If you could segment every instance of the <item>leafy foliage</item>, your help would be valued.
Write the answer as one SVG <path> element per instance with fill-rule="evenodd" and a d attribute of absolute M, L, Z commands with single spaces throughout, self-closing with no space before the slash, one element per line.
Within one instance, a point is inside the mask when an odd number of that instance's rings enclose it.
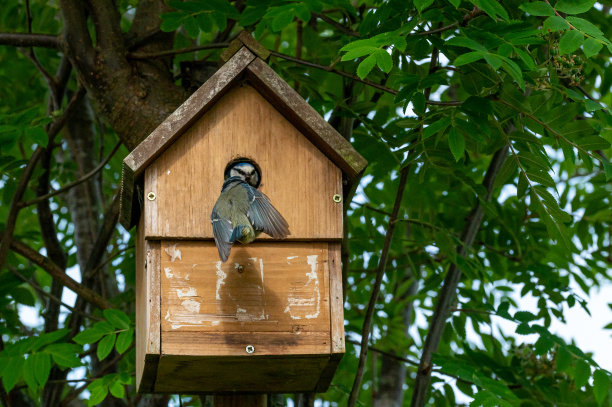
<path fill-rule="evenodd" d="M 592 289 L 610 283 L 611 197 L 612 87 L 612 17 L 592 0 L 525 1 L 521 0 L 400 0 L 351 2 L 344 0 L 245 0 L 171 0 L 154 24 L 173 36 L 176 50 L 225 41 L 244 27 L 275 54 L 269 63 L 365 156 L 370 163 L 347 213 L 348 243 L 346 329 L 349 340 L 359 336 L 398 186 L 398 171 L 407 168 L 409 175 L 374 319 L 372 346 L 386 353 L 367 364 L 359 399 L 364 405 L 376 404 L 387 371 L 381 365 L 389 353 L 414 361 L 421 357 L 430 319 L 449 268 L 456 267 L 463 273 L 456 300 L 435 353 L 430 401 L 435 406 L 457 405 L 467 400 L 474 406 L 611 405 L 610 374 L 591 355 L 551 328 L 552 321 L 564 321 L 567 310 L 579 306 L 588 312 Z M 0 376 L 4 393 L 24 393 L 36 405 L 53 386 L 91 406 L 116 398 L 134 400 L 134 260 L 131 237 L 117 228 L 87 283 L 111 298 L 113 310 L 63 309 L 56 327 L 46 331 L 53 281 L 43 268 L 10 251 L 0 275 Z M 5 230 L 11 204 L 24 169 L 36 147 L 53 148 L 48 173 L 51 187 L 57 189 L 83 176 L 66 133 L 50 141 L 48 126 L 61 116 L 80 79 L 70 75 L 65 103 L 49 108 L 47 83 L 24 49 L 4 45 L 0 49 L 0 79 L 5 85 L 0 103 L 0 229 Z M 66 254 L 66 269 L 83 272 L 78 255 L 89 249 L 80 245 L 77 230 L 81 214 L 73 209 L 74 197 L 64 193 L 48 199 L 60 250 Z M 37 205 L 22 207 L 12 238 L 49 257 Z M 319 398 L 345 406 L 356 370 L 358 349 L 350 342 L 330 390 Z M 92 220 L 98 226 L 119 184 L 123 148 L 107 163 L 95 188 L 101 199 Z M 60 35 L 64 30 L 59 3 L 31 1 L 32 31 Z M 121 137 L 104 123 L 105 112 L 96 110 L 90 127 L 97 163 Z M 27 32 L 24 2 L 9 0 L 0 13 L 1 32 Z M 176 76 L 182 62 L 197 59 L 217 60 L 220 49 L 177 53 L 164 69 Z M 115 2 L 125 38 L 131 38 L 139 5 L 127 0 Z M 465 221 L 479 203 L 485 211 L 473 245 L 464 250 Z M 63 55 L 53 49 L 36 49 L 35 56 L 47 73 L 57 71 Z M 494 154 L 500 150 L 508 153 L 489 190 L 482 184 Z M 22 202 L 37 198 L 37 181 L 46 173 L 42 165 L 36 165 Z M 399 377 L 405 389 L 404 405 L 410 405 L 416 367 L 407 364 L 409 374 Z M 52 379 L 70 371 L 82 379 L 84 370 L 89 383 Z M 525 310 L 519 297 L 534 297 L 538 306 Z M 25 310 L 33 310 L 41 317 L 33 323 L 24 317 Z M 70 323 L 85 312 L 77 327 Z M 132 60 L 134 70 L 146 69 Z M 195 397 L 184 402 L 197 406 Z M 102 287 L 115 287 L 112 295 Z"/>

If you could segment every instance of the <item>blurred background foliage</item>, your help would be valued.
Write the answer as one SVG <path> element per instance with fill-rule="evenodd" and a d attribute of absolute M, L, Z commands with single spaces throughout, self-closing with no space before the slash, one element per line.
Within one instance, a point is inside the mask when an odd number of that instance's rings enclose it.
<path fill-rule="evenodd" d="M 102 62 L 106 48 L 99 21 L 101 9 L 111 9 L 127 52 L 120 57 L 137 71 L 142 64 L 162 61 L 179 95 L 188 95 L 218 67 L 220 51 L 244 28 L 273 53 L 269 64 L 356 147 L 370 163 L 347 210 L 345 258 L 347 352 L 327 394 L 271 396 L 274 405 L 346 405 L 352 391 L 357 405 L 590 406 L 611 405 L 611 376 L 589 353 L 549 329 L 552 321 L 563 321 L 569 307 L 589 308 L 589 294 L 611 281 L 611 126 L 612 53 L 610 3 L 588 0 L 530 1 L 461 0 L 319 1 L 261 0 L 117 1 L 101 7 L 96 0 L 83 1 L 87 30 Z M 179 405 L 177 396 L 147 397 L 134 393 L 134 237 L 116 224 L 116 193 L 120 185 L 121 163 L 127 153 L 125 132 L 113 122 L 113 114 L 96 95 L 83 70 L 74 66 L 74 42 L 43 44 L 41 37 L 22 43 L 32 32 L 66 40 L 66 21 L 74 5 L 72 1 L 6 0 L 0 12 L 0 227 L 6 252 L 0 256 L 0 399 L 6 406 Z M 373 316 L 369 352 L 362 379 L 355 382 L 364 320 L 381 261 L 386 266 Z M 149 38 L 162 34 L 171 39 L 165 50 L 147 50 L 132 31 L 139 9 L 155 3 Z M 109 303 L 91 307 L 48 274 L 54 265 Z M 417 401 L 417 365 L 425 352 L 433 353 L 431 384 L 423 401 Z M 430 329 L 437 302 L 446 294 L 451 306 L 439 311 L 444 323 L 438 335 Z M 449 272 L 461 279 L 455 291 L 439 294 Z M 396 227 L 387 254 L 381 257 L 390 221 Z M 183 405 L 207 404 L 207 398 L 182 396 Z M 392 215 L 400 183 L 406 180 L 395 219 Z M 521 297 L 535 297 L 536 308 L 522 309 Z M 438 336 L 439 346 L 428 345 L 427 336 Z"/>

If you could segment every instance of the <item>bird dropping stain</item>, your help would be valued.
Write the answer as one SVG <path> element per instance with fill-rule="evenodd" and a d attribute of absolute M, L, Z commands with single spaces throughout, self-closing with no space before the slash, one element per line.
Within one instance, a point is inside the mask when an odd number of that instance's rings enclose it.
<path fill-rule="evenodd" d="M 178 298 L 189 297 L 195 297 L 197 296 L 197 292 L 195 288 L 191 287 L 184 289 L 177 289 L 177 294 Z"/>
<path fill-rule="evenodd" d="M 307 319 L 312 319 L 316 318 L 320 315 L 321 301 L 320 284 L 318 274 L 318 255 L 311 255 L 307 257 L 307 263 L 310 267 L 310 271 L 306 273 L 307 280 L 303 287 L 295 287 L 291 288 L 287 301 L 287 305 L 284 312 L 289 314 L 290 318 L 294 320 Z"/>
<path fill-rule="evenodd" d="M 177 248 L 177 244 L 175 244 L 166 248 L 165 247 L 165 251 L 170 257 L 170 261 L 173 262 L 177 259 L 182 261 L 182 255 L 181 250 Z"/>
<path fill-rule="evenodd" d="M 174 274 L 173 275 L 172 270 L 170 267 L 166 267 L 165 266 L 164 271 L 166 278 L 170 279 L 173 278 Z"/>
<path fill-rule="evenodd" d="M 225 285 L 225 280 L 227 276 L 227 275 L 222 269 L 222 261 L 217 261 L 216 264 L 216 273 L 217 277 L 216 284 L 216 300 L 220 301 L 221 299 L 220 294 L 220 290 L 222 285 Z"/>
<path fill-rule="evenodd" d="M 199 313 L 200 309 L 200 303 L 197 301 L 190 299 L 189 299 L 182 301 L 181 304 L 187 311 L 194 313 Z"/>

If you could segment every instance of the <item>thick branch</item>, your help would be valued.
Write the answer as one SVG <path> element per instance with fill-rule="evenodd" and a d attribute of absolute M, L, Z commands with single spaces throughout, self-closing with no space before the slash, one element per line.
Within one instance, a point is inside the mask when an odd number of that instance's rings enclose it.
<path fill-rule="evenodd" d="M 58 36 L 46 34 L 11 33 L 0 33 L 0 45 L 6 45 L 20 47 L 38 47 L 45 48 L 60 49 L 60 41 Z"/>
<path fill-rule="evenodd" d="M 425 405 L 431 376 L 433 354 L 437 351 L 446 322 L 456 297 L 456 292 L 461 276 L 461 271 L 454 262 L 450 267 L 439 295 L 421 357 L 413 392 L 411 407 L 421 407 Z M 480 228 L 484 214 L 484 208 L 479 200 L 468 217 L 461 238 L 462 244 L 457 251 L 459 256 L 465 256 L 470 249 Z M 496 152 L 491 161 L 483 181 L 483 184 L 487 190 L 486 201 L 490 200 L 493 190 L 494 181 L 508 153 L 508 149 L 506 145 Z"/>
<path fill-rule="evenodd" d="M 66 287 L 73 291 L 88 302 L 101 309 L 111 308 L 112 306 L 109 302 L 94 291 L 77 282 L 69 276 L 58 266 L 49 259 L 23 243 L 16 241 L 12 241 L 10 248 L 17 253 L 36 264 L 48 273 L 53 278 L 58 280 Z"/>
<path fill-rule="evenodd" d="M 347 406 L 354 407 L 356 403 L 361 385 L 367 355 L 368 343 L 372 320 L 382 281 L 385 271 L 391 243 L 405 188 L 410 166 L 406 166 L 400 172 L 399 185 L 388 227 L 378 266 L 375 282 L 373 286 L 362 330 L 362 337 L 359 362 L 356 375 Z"/>

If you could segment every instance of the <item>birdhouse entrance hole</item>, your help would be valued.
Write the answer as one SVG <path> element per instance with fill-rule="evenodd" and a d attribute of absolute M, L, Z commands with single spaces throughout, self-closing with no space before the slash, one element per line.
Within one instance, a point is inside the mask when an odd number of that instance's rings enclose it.
<path fill-rule="evenodd" d="M 237 157 L 228 162 L 224 170 L 224 177 L 228 179 L 230 169 L 236 164 L 241 163 L 248 163 L 254 166 L 256 170 L 258 177 L 260 183 L 261 183 L 262 177 L 262 173 L 261 168 L 258 163 L 254 160 L 250 158 L 246 157 Z"/>

